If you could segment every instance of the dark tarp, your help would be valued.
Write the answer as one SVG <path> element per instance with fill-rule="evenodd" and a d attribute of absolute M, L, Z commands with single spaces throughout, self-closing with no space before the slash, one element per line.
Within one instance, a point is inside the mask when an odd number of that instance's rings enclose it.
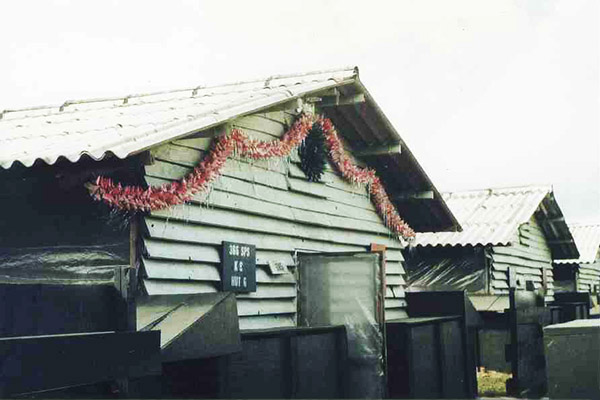
<path fill-rule="evenodd" d="M 88 283 L 113 281 L 115 267 L 129 265 L 129 238 L 128 215 L 121 213 L 116 213 L 107 206 L 93 200 L 83 185 L 95 175 L 103 172 L 93 169 L 94 163 L 62 166 L 22 168 L 15 167 L 0 171 L 0 251 L 0 282 L 19 283 Z"/>

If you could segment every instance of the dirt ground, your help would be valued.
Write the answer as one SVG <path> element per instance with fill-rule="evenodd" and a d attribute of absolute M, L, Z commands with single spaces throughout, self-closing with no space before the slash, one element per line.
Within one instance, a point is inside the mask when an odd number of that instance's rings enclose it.
<path fill-rule="evenodd" d="M 477 372 L 478 389 L 478 395 L 488 397 L 498 397 L 502 396 L 506 397 L 506 382 L 512 375 L 509 373 L 505 373 L 482 369 Z"/>

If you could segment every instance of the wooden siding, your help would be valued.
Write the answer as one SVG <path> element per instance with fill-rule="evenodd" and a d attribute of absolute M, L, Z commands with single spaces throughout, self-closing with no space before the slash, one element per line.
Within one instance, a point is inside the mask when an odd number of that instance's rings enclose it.
<path fill-rule="evenodd" d="M 600 249 L 597 253 L 594 263 L 583 263 L 579 264 L 579 270 L 577 276 L 577 291 L 582 292 L 594 292 L 594 285 L 600 285 Z"/>
<path fill-rule="evenodd" d="M 322 183 L 309 183 L 299 167 L 295 151 L 289 160 L 259 161 L 229 160 L 222 177 L 218 179 L 209 195 L 198 196 L 189 204 L 153 213 L 145 219 L 144 253 L 142 260 L 145 272 L 144 285 L 148 294 L 204 293 L 217 291 L 220 283 L 219 265 L 220 261 L 219 246 L 223 240 L 251 243 L 257 245 L 257 293 L 237 295 L 241 329 L 257 329 L 296 326 L 296 287 L 294 255 L 296 251 L 340 252 L 347 251 L 364 251 L 372 242 L 387 245 L 386 306 L 387 319 L 405 317 L 403 256 L 400 242 L 390 236 L 364 190 L 347 183 L 329 165 Z M 152 186 L 182 178 L 202 159 L 210 145 L 212 136 L 225 130 L 226 126 L 200 133 L 196 138 L 178 140 L 152 150 L 154 163 L 145 167 L 146 182 Z M 294 120 L 295 114 L 284 110 L 250 115 L 237 119 L 232 125 L 261 140 L 276 140 Z M 290 268 L 290 274 L 271 275 L 269 262 L 281 262 Z"/>
<path fill-rule="evenodd" d="M 521 225 L 518 231 L 518 241 L 508 246 L 493 246 L 491 251 L 492 261 L 492 272 L 490 278 L 490 293 L 495 294 L 508 294 L 508 268 L 516 268 L 518 280 L 532 281 L 536 289 L 543 286 L 543 270 L 545 269 L 547 284 L 546 301 L 552 301 L 554 292 L 552 258 L 551 252 L 543 231 L 533 216 L 527 223 Z"/>

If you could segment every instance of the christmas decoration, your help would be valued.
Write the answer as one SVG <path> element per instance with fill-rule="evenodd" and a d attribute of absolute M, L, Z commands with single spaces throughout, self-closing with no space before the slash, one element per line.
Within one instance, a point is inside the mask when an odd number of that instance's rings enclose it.
<path fill-rule="evenodd" d="M 303 113 L 281 139 L 268 142 L 251 139 L 239 129 L 233 129 L 230 134 L 215 137 L 210 151 L 193 171 L 181 180 L 157 187 L 122 186 L 108 178 L 100 176 L 92 183 L 85 185 L 94 198 L 118 209 L 134 211 L 149 211 L 162 209 L 190 201 L 198 193 L 206 192 L 219 176 L 228 158 L 232 156 L 244 157 L 258 160 L 276 157 L 287 157 L 293 149 L 297 148 L 307 139 L 311 147 L 304 145 L 305 153 L 310 147 L 314 150 L 319 148 L 320 135 L 324 136 L 324 141 L 329 152 L 329 158 L 345 180 L 357 185 L 366 185 L 376 209 L 386 225 L 391 231 L 405 239 L 414 238 L 415 232 L 401 219 L 374 170 L 355 166 L 346 153 L 335 128 L 329 119 L 321 117 L 313 121 L 313 116 Z M 313 154 L 304 161 L 311 164 L 308 175 L 309 179 L 320 177 L 318 159 L 317 155 Z M 317 133 L 310 139 L 306 138 L 310 132 Z"/>
<path fill-rule="evenodd" d="M 319 182 L 325 170 L 327 159 L 327 154 L 326 141 L 321 123 L 315 122 L 302 144 L 300 145 L 298 150 L 301 161 L 300 167 L 307 177 L 309 181 Z"/>

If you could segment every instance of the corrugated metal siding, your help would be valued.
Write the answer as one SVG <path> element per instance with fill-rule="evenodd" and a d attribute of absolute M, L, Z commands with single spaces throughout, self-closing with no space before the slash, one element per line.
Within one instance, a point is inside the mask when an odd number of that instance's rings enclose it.
<path fill-rule="evenodd" d="M 144 239 L 146 253 L 142 259 L 147 276 L 144 285 L 149 294 L 215 292 L 219 284 L 219 246 L 223 240 L 251 243 L 257 245 L 257 293 L 238 295 L 238 311 L 241 329 L 261 329 L 296 325 L 296 281 L 293 274 L 271 275 L 268 265 L 270 261 L 279 261 L 294 270 L 294 252 L 302 250 L 328 252 L 351 251 L 364 251 L 371 242 L 388 245 L 386 308 L 388 318 L 404 317 L 404 273 L 401 244 L 390 236 L 365 192 L 348 184 L 330 167 L 325 174 L 325 183 L 309 183 L 299 169 L 296 155 L 289 161 L 258 161 L 229 160 L 223 176 L 215 184 L 206 204 L 200 204 L 204 198 L 199 197 L 191 204 L 153 213 L 145 219 L 147 235 Z M 215 131 L 203 132 L 202 137 L 175 141 L 153 150 L 154 164 L 146 167 L 146 179 L 149 184 L 156 185 L 182 177 L 202 158 Z M 251 115 L 234 120 L 233 125 L 242 128 L 253 137 L 262 140 L 273 140 L 281 135 L 295 116 L 290 107 L 287 111 L 276 111 Z"/>
<path fill-rule="evenodd" d="M 543 231 L 533 216 L 527 222 L 521 225 L 518 230 L 518 241 L 508 246 L 493 246 L 491 251 L 492 261 L 491 294 L 508 294 L 508 268 L 517 268 L 517 280 L 532 281 L 537 289 L 543 286 L 543 272 L 545 268 L 547 283 L 546 301 L 552 301 L 554 292 L 552 261 L 551 251 Z"/>

